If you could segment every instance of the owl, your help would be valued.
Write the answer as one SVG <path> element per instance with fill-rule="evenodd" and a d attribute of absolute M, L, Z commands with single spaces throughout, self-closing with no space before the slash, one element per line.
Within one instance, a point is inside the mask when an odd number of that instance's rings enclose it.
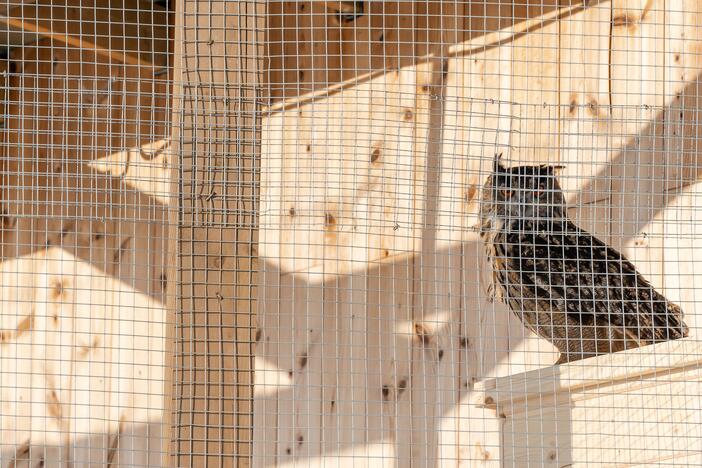
<path fill-rule="evenodd" d="M 483 188 L 480 218 L 480 232 L 492 270 L 491 294 L 508 305 L 527 328 L 549 341 L 560 351 L 559 364 L 688 336 L 688 327 L 684 322 L 681 308 L 656 291 L 624 255 L 574 224 L 566 214 L 564 196 L 554 173 L 562 167 L 545 165 L 506 168 L 498 155 L 495 159 L 493 169 Z"/>

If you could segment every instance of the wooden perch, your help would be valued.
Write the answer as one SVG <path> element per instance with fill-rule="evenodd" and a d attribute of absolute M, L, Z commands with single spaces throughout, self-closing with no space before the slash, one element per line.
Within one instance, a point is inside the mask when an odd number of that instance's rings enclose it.
<path fill-rule="evenodd" d="M 126 64 L 160 68 L 168 65 L 167 55 L 168 49 L 168 11 L 147 2 L 136 0 L 93 0 L 85 2 L 78 0 L 69 0 L 65 2 L 53 2 L 53 0 L 42 0 L 36 4 L 19 6 L 8 11 L 6 16 L 0 17 L 0 24 L 5 24 L 7 28 L 38 34 L 73 47 L 93 51 L 97 54 Z"/>

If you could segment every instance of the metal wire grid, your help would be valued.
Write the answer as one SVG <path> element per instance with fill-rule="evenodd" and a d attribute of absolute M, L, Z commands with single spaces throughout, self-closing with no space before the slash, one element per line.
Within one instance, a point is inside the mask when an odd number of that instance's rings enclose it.
<path fill-rule="evenodd" d="M 160 464 L 169 427 L 162 421 L 166 390 L 166 251 L 169 242 L 168 207 L 172 202 L 169 181 L 171 92 L 170 19 L 161 2 L 4 2 L 0 3 L 0 41 L 2 45 L 2 223 L 0 235 L 0 466 L 152 466 Z"/>
<path fill-rule="evenodd" d="M 626 464 L 695 466 L 699 461 L 699 392 L 695 311 L 700 306 L 695 284 L 698 244 L 697 173 L 699 40 L 699 6 L 691 3 L 649 2 L 332 2 L 271 2 L 268 7 L 268 109 L 264 109 L 262 141 L 259 311 L 260 340 L 256 350 L 253 458 L 255 466 L 455 466 L 590 466 Z M 567 168 L 560 174 L 572 220 L 627 255 L 657 289 L 684 308 L 690 338 L 552 368 L 557 356 L 550 344 L 530 333 L 507 307 L 489 299 L 486 289 L 491 271 L 476 233 L 481 189 L 499 151 L 513 164 L 563 163 Z"/>
<path fill-rule="evenodd" d="M 180 160 L 177 191 L 179 195 L 177 260 L 178 278 L 176 335 L 173 454 L 176 466 L 244 466 L 251 454 L 253 348 L 256 337 L 254 318 L 257 280 L 255 266 L 258 221 L 261 91 L 266 3 L 258 1 L 228 2 L 184 2 L 179 12 L 181 22 L 177 32 L 183 34 L 177 42 L 181 81 L 174 129 Z"/>
<path fill-rule="evenodd" d="M 261 209 L 257 208 L 256 70 L 253 77 L 236 82 L 230 78 L 252 65 L 220 59 L 245 56 L 235 45 L 255 45 L 261 2 L 204 2 L 196 11 L 184 9 L 182 55 L 185 65 L 176 141 L 183 165 L 179 168 L 177 235 L 149 230 L 147 235 L 136 226 L 145 210 L 150 227 L 167 225 L 165 214 L 155 214 L 157 204 L 137 199 L 136 208 L 110 211 L 105 217 L 86 210 L 121 205 L 129 190 L 124 185 L 108 193 L 115 196 L 101 202 L 97 176 L 78 173 L 93 183 L 86 191 L 50 180 L 43 193 L 48 167 L 20 164 L 28 159 L 10 151 L 14 148 L 32 148 L 34 162 L 42 149 L 61 148 L 59 160 L 71 168 L 70 149 L 97 148 L 99 131 L 77 131 L 92 138 L 86 145 L 22 140 L 22 145 L 5 144 L 4 187 L 27 192 L 18 205 L 28 211 L 8 211 L 2 251 L 82 245 L 77 231 L 92 241 L 112 241 L 99 255 L 90 250 L 87 258 L 125 265 L 123 235 L 146 242 L 133 249 L 130 268 L 117 269 L 128 285 L 164 259 L 144 260 L 178 235 L 178 310 L 175 365 L 175 453 L 182 465 L 247 459 L 251 422 L 246 363 L 257 340 L 253 397 L 253 464 L 605 464 L 626 459 L 652 464 L 661 459 L 694 465 L 694 445 L 700 437 L 691 421 L 700 398 L 695 379 L 662 373 L 657 386 L 642 377 L 614 381 L 650 356 L 649 369 L 679 364 L 684 350 L 686 371 L 695 370 L 694 333 L 691 348 L 643 348 L 626 361 L 584 361 L 569 368 L 603 371 L 596 383 L 591 374 L 552 374 L 553 351 L 525 331 L 505 308 L 487 302 L 480 273 L 489 272 L 473 228 L 479 202 L 469 204 L 489 171 L 485 162 L 500 148 L 515 160 L 566 161 L 570 169 L 561 178 L 576 208 L 570 213 L 581 224 L 620 247 L 695 319 L 697 53 L 686 44 L 699 38 L 693 14 L 698 6 L 529 3 L 527 9 L 493 2 L 363 3 L 364 13 L 348 2 L 285 2 L 283 19 L 268 5 L 268 87 L 263 98 L 272 98 L 261 125 Z M 12 408 L 24 388 L 39 388 L 31 403 L 48 402 L 43 429 L 61 442 L 35 446 L 35 438 L 12 441 L 10 458 L 65 462 L 118 461 L 146 465 L 134 447 L 136 417 L 102 417 L 106 427 L 117 421 L 117 431 L 94 442 L 72 443 L 75 435 L 87 435 L 71 423 L 49 381 L 33 384 L 52 354 L 45 350 L 42 359 L 11 356 L 2 376 L 31 375 L 29 384 L 3 379 L 2 388 L 15 393 L 1 400 Z M 31 339 L 51 326 L 47 308 L 91 279 L 87 301 L 71 299 L 93 307 L 102 302 L 96 296 L 123 286 L 94 286 L 100 272 L 76 273 L 74 283 L 8 283 L 11 304 L 36 304 Z M 495 414 L 471 401 L 477 381 L 536 369 L 541 391 L 519 409 L 518 395 L 531 387 L 516 380 L 497 381 L 509 390 L 497 398 L 510 413 Z M 45 101 L 42 90 L 71 88 L 56 81 L 54 72 L 9 72 L 25 83 L 7 87 L 30 91 L 14 100 L 34 108 Z M 261 215 L 259 329 L 251 326 L 256 226 Z M 48 255 L 30 266 L 10 263 L 11 278 L 37 278 L 64 263 Z M 609 75 L 604 90 L 580 84 L 598 73 L 604 57 L 630 74 Z M 34 135 L 59 135 L 56 121 L 73 122 L 68 116 L 44 120 L 10 106 L 5 115 L 33 117 L 21 121 L 52 122 Z M 525 32 L 503 31 L 496 42 L 480 43 L 482 35 L 534 18 L 537 26 Z M 557 92 L 539 80 L 550 76 L 546 65 L 558 64 Z M 49 374 L 64 377 L 104 374 L 91 369 L 83 375 L 77 367 Z M 119 295 L 119 313 L 146 309 Z M 450 44 L 470 41 L 470 54 L 454 56 Z M 62 329 L 58 337 L 80 343 L 79 334 Z M 583 417 L 574 401 L 594 401 Z M 126 351 L 153 350 L 152 344 L 126 345 Z M 276 39 L 276 20 L 291 25 Z M 69 427 L 51 428 L 51 420 L 69 420 Z M 117 141 L 136 134 L 118 127 Z M 32 76 L 52 76 L 48 84 L 28 80 Z M 88 222 L 84 231 L 62 221 Z M 664 34 L 680 26 L 687 37 Z M 136 331 L 102 334 L 141 337 Z M 41 196 L 55 203 L 42 212 Z M 5 142 L 19 134 L 5 127 Z M 46 291 L 35 301 L 25 291 Z M 113 360 L 129 367 L 122 351 Z M 96 59 L 63 60 L 88 65 Z M 69 49 L 40 43 L 33 48 Z M 165 138 L 167 130 L 145 132 Z M 169 279 L 156 273 L 156 286 Z M 676 429 L 677 450 L 669 448 Z M 569 388 L 579 378 L 588 385 Z M 563 65 L 573 66 L 570 76 L 563 73 Z M 80 107 L 62 102 L 63 111 Z M 30 373 L 12 365 L 31 365 Z"/>

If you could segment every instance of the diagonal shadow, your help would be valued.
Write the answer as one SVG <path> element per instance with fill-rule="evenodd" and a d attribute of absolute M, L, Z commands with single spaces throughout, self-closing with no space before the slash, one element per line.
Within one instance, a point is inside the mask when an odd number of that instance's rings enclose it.
<path fill-rule="evenodd" d="M 157 194 L 148 194 L 130 185 L 123 175 L 102 174 L 86 163 L 71 160 L 62 164 L 62 174 L 56 177 L 46 176 L 43 171 L 6 173 L 3 197 L 4 210 L 2 227 L 0 231 L 0 261 L 21 257 L 40 252 L 52 246 L 58 246 L 83 261 L 127 282 L 141 292 L 153 296 L 162 294 L 162 288 L 149 283 L 143 275 L 152 266 L 149 257 L 144 255 L 146 247 L 157 248 L 156 242 L 165 242 L 166 234 L 156 232 L 167 227 L 168 208 Z M 128 252 L 131 256 L 130 262 L 138 267 L 138 273 L 122 267 Z"/>

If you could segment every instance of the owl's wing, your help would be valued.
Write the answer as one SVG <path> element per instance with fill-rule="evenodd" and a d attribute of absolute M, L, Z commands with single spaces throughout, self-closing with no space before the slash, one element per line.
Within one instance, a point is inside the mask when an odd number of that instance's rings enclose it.
<path fill-rule="evenodd" d="M 653 342 L 678 338 L 687 334 L 687 328 L 682 319 L 682 311 L 654 289 L 636 269 L 634 265 L 619 252 L 568 220 L 556 225 L 550 224 L 547 231 L 542 231 L 524 244 L 527 250 L 533 245 L 533 252 L 520 252 L 520 269 L 524 282 L 536 288 L 535 294 L 549 299 L 557 309 L 565 311 L 571 318 L 584 325 L 612 325 L 633 339 Z"/>

